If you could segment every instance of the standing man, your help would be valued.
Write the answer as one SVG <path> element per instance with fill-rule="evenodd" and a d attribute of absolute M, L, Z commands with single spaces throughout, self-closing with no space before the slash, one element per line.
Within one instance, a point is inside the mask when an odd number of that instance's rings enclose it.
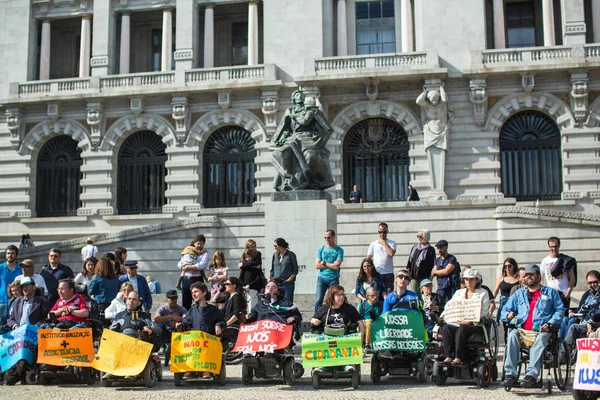
<path fill-rule="evenodd" d="M 41 295 L 47 296 L 48 292 L 45 282 L 44 278 L 40 275 L 35 273 L 35 265 L 32 259 L 24 259 L 21 263 L 23 273 L 15 278 L 15 281 L 19 281 L 26 277 L 31 277 L 34 281 L 36 285 L 36 289 L 41 289 Z"/>
<path fill-rule="evenodd" d="M 409 192 L 408 201 L 420 201 L 420 199 L 417 190 L 413 188 L 413 186 L 409 184 L 408 187 Z"/>
<path fill-rule="evenodd" d="M 5 257 L 6 259 L 4 263 L 0 264 L 0 315 L 4 315 L 8 301 L 7 286 L 13 282 L 16 277 L 22 274 L 22 268 L 18 264 L 16 260 L 18 253 L 18 248 L 14 245 L 9 245 L 5 251 Z"/>
<path fill-rule="evenodd" d="M 162 329 L 163 343 L 166 345 L 167 351 L 165 355 L 165 366 L 169 364 L 170 358 L 170 349 L 171 337 L 176 328 L 176 324 L 182 322 L 184 314 L 188 311 L 183 307 L 177 304 L 178 298 L 178 292 L 175 290 L 168 290 L 166 294 L 166 304 L 157 309 L 154 318 L 154 322 L 159 325 Z"/>
<path fill-rule="evenodd" d="M 40 274 L 44 279 L 48 292 L 48 298 L 52 305 L 56 301 L 59 299 L 58 288 L 59 281 L 65 279 L 74 279 L 74 275 L 72 269 L 68 266 L 61 263 L 61 250 L 57 248 L 52 248 L 49 252 L 48 256 L 49 264 L 44 266 Z"/>
<path fill-rule="evenodd" d="M 181 258 L 177 266 L 182 272 L 182 277 L 180 286 L 182 293 L 182 306 L 188 310 L 192 304 L 191 286 L 197 282 L 204 282 L 205 278 L 205 271 L 210 263 L 210 258 L 208 252 L 204 247 L 206 242 L 206 237 L 202 234 L 197 234 L 191 242 L 190 245 L 185 248 L 181 254 Z"/>
<path fill-rule="evenodd" d="M 526 374 L 520 386 L 525 387 L 534 387 L 539 377 L 543 352 L 548 344 L 550 337 L 548 331 L 550 325 L 559 325 L 564 314 L 564 306 L 558 293 L 549 287 L 541 285 L 541 279 L 540 268 L 536 265 L 527 265 L 525 271 L 526 288 L 519 289 L 510 297 L 501 311 L 501 320 L 507 324 L 516 317 L 517 327 L 523 329 L 514 329 L 509 332 L 506 346 L 504 367 L 505 375 L 504 386 L 515 386 L 518 380 L 517 364 L 519 360 L 520 348 L 520 331 L 539 331 L 529 353 L 529 361 L 527 365 Z"/>
<path fill-rule="evenodd" d="M 317 280 L 316 293 L 315 314 L 321 306 L 323 302 L 325 294 L 328 288 L 334 285 L 339 285 L 340 270 L 344 254 L 344 250 L 335 244 L 335 232 L 332 230 L 326 230 L 324 237 L 326 244 L 318 249 L 316 263 L 316 269 L 319 271 Z"/>
<path fill-rule="evenodd" d="M 386 223 L 383 222 L 378 225 L 378 232 L 379 238 L 369 245 L 367 257 L 372 260 L 378 273 L 381 275 L 383 282 L 383 287 L 386 294 L 392 292 L 394 289 L 394 272 L 393 257 L 396 252 L 396 245 L 395 241 L 388 239 L 387 235 L 389 231 Z"/>
<path fill-rule="evenodd" d="M 448 253 L 448 242 L 445 240 L 441 240 L 436 243 L 436 247 L 439 255 L 436 259 L 431 275 L 437 278 L 437 293 L 442 299 L 444 303 L 448 302 L 452 297 L 454 293 L 460 286 L 460 273 L 457 260 L 455 256 Z"/>
<path fill-rule="evenodd" d="M 353 190 L 350 194 L 350 201 L 353 203 L 362 203 L 362 195 L 360 191 L 358 190 L 358 186 L 356 185 L 353 186 Z"/>
<path fill-rule="evenodd" d="M 541 261 L 541 269 L 543 277 L 542 281 L 547 286 L 556 290 L 564 295 L 564 301 L 565 307 L 568 307 L 570 303 L 570 296 L 576 282 L 575 272 L 576 264 L 575 259 L 560 253 L 560 239 L 557 237 L 550 237 L 547 242 L 549 248 L 550 254 Z"/>
<path fill-rule="evenodd" d="M 125 263 L 126 270 L 126 274 L 120 277 L 119 280 L 121 284 L 125 282 L 130 282 L 133 286 L 134 290 L 139 296 L 141 300 L 141 304 L 145 310 L 150 310 L 152 306 L 152 296 L 146 280 L 144 276 L 137 274 L 138 264 L 137 260 L 126 260 Z"/>

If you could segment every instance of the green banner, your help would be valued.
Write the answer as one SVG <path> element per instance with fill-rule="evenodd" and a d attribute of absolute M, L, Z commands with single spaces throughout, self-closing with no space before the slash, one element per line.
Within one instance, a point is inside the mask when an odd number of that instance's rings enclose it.
<path fill-rule="evenodd" d="M 358 333 L 335 337 L 331 336 L 305 333 L 302 339 L 302 360 L 304 368 L 317 367 L 342 366 L 354 364 L 362 364 L 363 358 L 361 335 Z"/>
<path fill-rule="evenodd" d="M 413 352 L 424 352 L 426 349 L 426 336 L 423 317 L 420 312 L 412 311 L 390 311 L 380 316 L 371 323 L 371 332 L 372 348 L 373 352 L 390 351 Z"/>

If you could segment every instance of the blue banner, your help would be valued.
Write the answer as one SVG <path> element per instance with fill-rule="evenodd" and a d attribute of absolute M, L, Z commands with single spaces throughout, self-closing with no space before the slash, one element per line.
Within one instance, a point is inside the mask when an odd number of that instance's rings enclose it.
<path fill-rule="evenodd" d="M 32 365 L 37 348 L 38 338 L 38 326 L 27 324 L 5 334 L 1 336 L 0 343 L 0 370 L 4 372 L 10 369 L 20 360 L 24 360 Z"/>

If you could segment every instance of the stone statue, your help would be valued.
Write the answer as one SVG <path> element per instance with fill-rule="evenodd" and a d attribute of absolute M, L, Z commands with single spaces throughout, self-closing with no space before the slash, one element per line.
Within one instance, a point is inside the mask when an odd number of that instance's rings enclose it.
<path fill-rule="evenodd" d="M 308 190 L 324 190 L 334 185 L 329 164 L 329 152 L 325 147 L 333 129 L 318 106 L 305 104 L 305 96 L 302 90 L 298 89 L 291 94 L 293 106 L 287 109 L 283 118 L 276 130 L 271 143 L 272 161 L 277 173 L 274 182 L 275 191 Z"/>
<path fill-rule="evenodd" d="M 421 106 L 425 116 L 425 122 L 423 127 L 424 135 L 424 144 L 428 159 L 430 178 L 430 185 L 433 192 L 444 193 L 444 187 L 445 157 L 447 149 L 447 139 L 453 115 L 449 105 L 446 93 L 442 84 L 439 89 L 429 89 L 425 86 L 423 91 L 417 98 L 416 103 Z"/>

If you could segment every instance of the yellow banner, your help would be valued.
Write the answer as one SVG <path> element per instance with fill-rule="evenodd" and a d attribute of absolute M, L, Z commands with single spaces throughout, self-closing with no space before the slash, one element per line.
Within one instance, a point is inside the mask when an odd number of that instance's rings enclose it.
<path fill-rule="evenodd" d="M 98 352 L 92 365 L 95 369 L 118 376 L 133 375 L 137 375 L 142 372 L 150 356 L 153 345 L 117 332 L 105 329 L 102 336 Z"/>
<path fill-rule="evenodd" d="M 202 331 L 187 331 L 189 332 L 172 333 L 171 348 L 170 371 L 175 373 L 192 371 L 197 372 L 201 372 L 220 373 L 222 360 L 222 345 L 219 338 Z"/>
<path fill-rule="evenodd" d="M 47 364 L 57 366 L 69 366 L 67 365 L 87 367 L 91 366 L 94 358 L 94 349 L 91 328 L 81 328 L 79 329 L 60 330 L 56 329 L 42 329 L 38 330 L 38 351 L 37 362 L 40 364 Z"/>

